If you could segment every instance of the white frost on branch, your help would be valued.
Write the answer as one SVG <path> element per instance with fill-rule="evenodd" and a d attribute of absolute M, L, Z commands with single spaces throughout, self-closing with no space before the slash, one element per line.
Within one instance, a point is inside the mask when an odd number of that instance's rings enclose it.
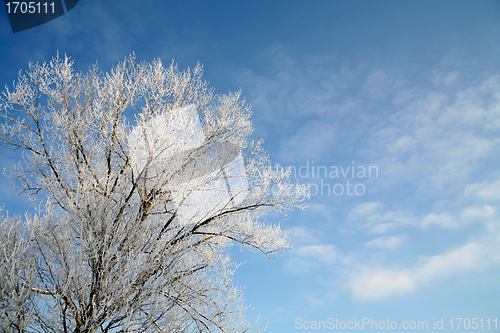
<path fill-rule="evenodd" d="M 171 193 L 173 201 L 176 207 L 177 217 L 182 220 L 182 224 L 190 223 L 198 223 L 212 215 L 220 214 L 223 210 L 241 204 L 247 195 L 248 187 L 245 171 L 245 165 L 240 148 L 233 144 L 227 142 L 219 143 L 209 151 L 202 150 L 202 146 L 206 139 L 194 104 L 171 110 L 167 113 L 163 112 L 148 119 L 141 119 L 131 132 L 128 139 L 131 162 L 136 179 L 141 180 L 144 187 L 152 187 L 159 183 L 165 183 L 162 189 Z M 161 179 L 162 175 L 168 177 L 168 182 Z"/>
<path fill-rule="evenodd" d="M 293 186 L 289 180 L 290 172 L 271 165 L 261 143 L 251 139 L 250 107 L 240 98 L 240 92 L 216 96 L 201 77 L 201 65 L 179 72 L 174 63 L 165 68 L 160 61 L 137 64 L 133 55 L 120 62 L 109 73 L 102 73 L 95 66 L 86 73 L 75 73 L 71 59 L 56 57 L 47 64 L 30 64 L 27 73 L 20 73 L 12 91 L 8 89 L 0 96 L 0 116 L 5 121 L 0 127 L 0 141 L 4 146 L 23 152 L 23 161 L 10 168 L 9 175 L 18 181 L 18 190 L 39 203 L 39 214 L 23 219 L 0 219 L 0 328 L 7 332 L 70 332 L 77 333 L 106 332 L 248 332 L 241 290 L 232 284 L 232 275 L 237 266 L 226 252 L 233 243 L 261 251 L 269 256 L 290 246 L 279 225 L 267 225 L 261 217 L 271 209 L 286 215 L 294 208 L 301 208 L 307 193 L 306 188 Z M 135 124 L 131 125 L 125 113 L 136 112 Z"/>

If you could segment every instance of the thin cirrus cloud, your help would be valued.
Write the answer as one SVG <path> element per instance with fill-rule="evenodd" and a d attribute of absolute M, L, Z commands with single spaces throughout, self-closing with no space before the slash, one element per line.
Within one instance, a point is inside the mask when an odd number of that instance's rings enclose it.
<path fill-rule="evenodd" d="M 351 290 L 352 294 L 356 299 L 365 300 L 375 300 L 385 298 L 391 296 L 404 294 L 412 292 L 439 278 L 444 278 L 461 273 L 465 271 L 474 271 L 486 268 L 491 265 L 500 263 L 498 235 L 496 240 L 492 239 L 487 239 L 480 243 L 476 242 L 471 242 L 461 247 L 449 251 L 442 254 L 421 258 L 418 264 L 413 267 L 400 269 L 391 269 L 364 267 L 360 268 L 356 272 L 351 272 L 346 286 Z"/>
<path fill-rule="evenodd" d="M 347 277 L 346 286 L 351 292 L 354 298 L 360 300 L 375 300 L 414 292 L 439 279 L 448 278 L 469 271 L 479 271 L 493 265 L 500 265 L 500 232 L 498 223 L 495 223 L 496 210 L 491 205 L 465 207 L 456 217 L 449 214 L 429 214 L 420 219 L 413 218 L 411 224 L 399 224 L 400 227 L 408 226 L 428 230 L 431 226 L 445 228 L 457 228 L 468 224 L 464 219 L 478 220 L 485 223 L 488 230 L 487 236 L 477 237 L 463 245 L 441 253 L 429 256 L 419 256 L 415 265 L 409 267 L 397 269 L 380 266 L 376 262 L 362 263 L 362 256 L 358 255 L 356 260 L 344 260 L 348 256 L 335 246 L 322 240 L 318 232 L 302 226 L 291 228 L 292 239 L 299 243 L 293 250 L 283 264 L 286 272 L 297 274 L 307 274 L 313 271 L 317 272 L 319 267 L 341 267 Z M 364 243 L 364 247 L 382 250 L 394 250 L 399 247 L 411 237 L 411 233 L 395 236 L 381 236 Z M 369 213 L 382 223 L 387 224 L 382 217 L 391 216 L 390 212 L 386 213 L 379 212 L 384 207 L 379 203 L 372 202 L 359 205 L 353 209 L 355 215 L 369 219 Z M 378 230 L 372 222 L 371 226 Z M 434 221 L 431 225 L 430 220 Z"/>
<path fill-rule="evenodd" d="M 289 156 L 293 156 L 295 160 L 303 161 L 310 160 L 322 160 L 324 157 L 329 155 L 330 146 L 336 142 L 335 134 L 336 130 L 334 126 L 330 124 L 312 121 L 304 125 L 297 134 L 283 141 L 280 145 L 280 153 L 278 156 L 283 160 L 290 160 Z"/>
<path fill-rule="evenodd" d="M 492 182 L 483 181 L 479 183 L 469 184 L 465 187 L 464 195 L 470 197 L 474 197 L 485 200 L 496 200 L 500 199 L 500 180 Z"/>
<path fill-rule="evenodd" d="M 486 205 L 466 206 L 456 217 L 449 213 L 431 213 L 418 220 L 414 219 L 413 227 L 419 227 L 425 231 L 433 227 L 452 229 L 457 229 L 465 226 L 472 222 L 478 222 L 484 224 L 488 235 L 476 237 L 464 245 L 433 256 L 420 256 L 418 262 L 413 267 L 397 269 L 385 268 L 370 264 L 357 264 L 357 268 L 345 267 L 349 277 L 347 285 L 355 298 L 365 300 L 374 300 L 413 292 L 426 285 L 440 278 L 445 278 L 461 274 L 466 271 L 477 271 L 491 266 L 500 264 L 500 232 L 496 215 L 496 208 Z M 378 230 L 373 221 L 384 225 L 388 223 L 379 217 L 390 216 L 390 212 L 382 214 L 378 211 L 384 207 L 379 203 L 367 203 L 353 208 L 354 215 L 367 221 L 372 230 Z M 385 237 L 377 238 L 366 243 L 365 246 L 384 248 L 396 247 L 406 240 L 407 236 Z"/>
<path fill-rule="evenodd" d="M 386 237 L 379 237 L 365 243 L 365 246 L 369 247 L 378 248 L 386 250 L 393 250 L 399 247 L 406 241 L 407 237 L 407 235 L 398 235 L 400 236 Z"/>
<path fill-rule="evenodd" d="M 321 74 L 308 69 L 302 69 L 284 51 L 271 53 L 277 60 L 284 59 L 274 75 L 264 76 L 249 70 L 241 70 L 238 76 L 251 100 L 254 108 L 263 111 L 256 114 L 257 133 L 264 135 L 268 130 L 284 132 L 276 155 L 282 162 L 299 164 L 309 159 L 329 161 L 338 156 L 347 154 L 349 159 L 369 159 L 392 177 L 385 183 L 389 185 L 403 180 L 410 181 L 422 191 L 427 193 L 449 187 L 456 191 L 465 185 L 464 180 L 476 170 L 477 164 L 497 153 L 500 141 L 494 136 L 500 127 L 500 81 L 498 75 L 492 75 L 472 86 L 460 86 L 461 73 L 456 70 L 432 70 L 423 76 L 425 85 L 413 85 L 404 71 L 375 69 L 368 72 L 347 68 L 322 67 Z M 277 130 L 275 123 L 281 123 Z"/>
<path fill-rule="evenodd" d="M 500 197 L 500 182 L 491 165 L 498 165 L 500 118 L 500 77 L 496 74 L 480 77 L 466 84 L 465 78 L 471 75 L 450 67 L 431 69 L 420 75 L 402 70 L 336 68 L 324 66 L 320 74 L 303 69 L 287 55 L 277 52 L 273 56 L 286 59 L 275 75 L 261 76 L 250 70 L 239 73 L 243 81 L 258 88 L 252 105 L 257 109 L 269 110 L 257 122 L 263 127 L 274 125 L 284 119 L 284 123 L 293 122 L 295 126 L 285 126 L 276 156 L 285 162 L 303 166 L 307 160 L 333 165 L 362 160 L 368 165 L 377 165 L 381 176 L 370 187 L 378 196 L 353 198 L 340 210 L 338 198 L 317 198 L 336 213 L 332 220 L 340 232 L 348 232 L 353 241 L 348 247 L 330 238 L 325 240 L 310 229 L 299 228 L 291 233 L 298 245 L 287 255 L 284 265 L 286 271 L 299 274 L 320 273 L 319 266 L 324 268 L 324 274 L 329 274 L 337 268 L 347 273 L 347 285 L 356 299 L 374 299 L 413 292 L 438 279 L 459 275 L 466 271 L 475 271 L 500 263 L 494 252 L 500 248 L 495 225 L 497 202 Z M 418 237 L 431 237 L 430 233 L 438 230 L 460 232 L 473 224 L 469 240 L 457 245 L 454 239 L 443 239 L 440 249 L 423 256 L 405 254 L 403 245 L 414 241 Z M 390 260 L 395 249 L 399 249 L 397 257 L 416 264 L 405 268 L 394 268 Z M 384 256 L 362 256 L 367 251 L 385 251 Z M 359 251 L 353 260 L 345 260 L 352 251 Z M 492 234 L 488 237 L 482 236 L 486 229 Z M 253 96 L 252 89 L 243 89 Z M 302 94 L 313 89 L 314 93 Z"/>
<path fill-rule="evenodd" d="M 348 227 L 375 234 L 383 234 L 396 229 L 407 226 L 414 226 L 418 225 L 418 221 L 411 213 L 404 211 L 391 211 L 383 212 L 382 210 L 384 206 L 381 202 L 368 202 L 366 203 L 359 204 L 352 209 L 348 215 L 347 219 L 348 223 Z"/>
<path fill-rule="evenodd" d="M 498 150 L 498 139 L 495 134 L 499 130 L 500 114 L 500 84 L 497 74 L 489 77 L 476 86 L 460 88 L 452 93 L 439 92 L 429 92 L 425 97 L 415 100 L 400 106 L 401 110 L 391 117 L 391 121 L 394 125 L 384 127 L 373 134 L 373 147 L 383 155 L 385 150 L 387 156 L 384 158 L 399 166 L 392 169 L 390 164 L 386 165 L 394 175 L 402 177 L 404 172 L 409 178 L 413 174 L 422 177 L 430 184 L 424 186 L 436 188 L 440 186 L 454 184 L 461 186 L 463 182 L 475 169 L 478 163 L 488 158 Z M 377 142 L 385 142 L 385 146 L 377 146 Z"/>
<path fill-rule="evenodd" d="M 393 211 L 383 211 L 383 205 L 379 202 L 368 202 L 355 206 L 348 215 L 348 226 L 357 230 L 373 234 L 383 234 L 390 231 L 407 227 L 414 228 L 419 228 L 426 230 L 432 227 L 437 227 L 445 229 L 458 229 L 472 222 L 486 222 L 495 217 L 496 212 L 496 208 L 489 205 L 473 205 L 464 207 L 459 214 L 453 214 L 448 212 L 434 213 L 429 213 L 420 218 L 416 217 L 411 212 Z"/>
<path fill-rule="evenodd" d="M 335 245 L 326 243 L 321 238 L 321 236 L 318 232 L 304 226 L 298 226 L 290 228 L 289 233 L 290 237 L 295 244 L 284 262 L 283 267 L 286 272 L 294 274 L 307 274 L 316 269 L 323 267 L 326 265 L 332 265 L 336 263 L 338 259 L 337 249 Z"/>

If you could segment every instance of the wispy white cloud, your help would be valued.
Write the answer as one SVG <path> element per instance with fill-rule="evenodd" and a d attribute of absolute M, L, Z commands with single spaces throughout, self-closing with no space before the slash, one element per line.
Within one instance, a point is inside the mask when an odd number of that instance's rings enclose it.
<path fill-rule="evenodd" d="M 445 191 L 460 191 L 482 163 L 500 154 L 500 138 L 495 134 L 500 127 L 500 76 L 492 75 L 473 85 L 463 85 L 463 74 L 456 69 L 431 71 L 421 76 L 418 84 L 409 79 L 413 74 L 403 70 L 391 69 L 361 69 L 325 67 L 324 59 L 319 59 L 316 67 L 313 59 L 307 59 L 312 65 L 303 67 L 281 47 L 277 46 L 266 56 L 275 58 L 276 70 L 267 76 L 248 69 L 240 71 L 239 80 L 251 87 L 248 98 L 255 110 L 259 135 L 278 131 L 282 134 L 277 156 L 286 163 L 301 163 L 309 159 L 321 159 L 338 164 L 339 158 L 370 159 L 369 163 L 378 165 L 388 179 L 378 186 L 389 187 L 404 181 L 415 187 L 419 195 L 439 196 Z"/>
<path fill-rule="evenodd" d="M 382 212 L 383 205 L 378 202 L 370 202 L 356 205 L 348 215 L 349 224 L 367 232 L 382 234 L 395 229 L 406 226 L 414 226 L 418 224 L 418 221 L 411 213 L 403 211 L 392 211 Z"/>
<path fill-rule="evenodd" d="M 399 154 L 406 153 L 412 151 L 417 147 L 418 141 L 414 136 L 407 135 L 403 135 L 394 142 L 389 144 L 388 145 L 388 150 L 393 154 Z"/>
<path fill-rule="evenodd" d="M 426 215 L 422 219 L 421 224 L 421 228 L 426 229 L 430 226 L 438 226 L 444 228 L 454 229 L 458 229 L 461 225 L 457 219 L 447 213 L 431 213 Z"/>
<path fill-rule="evenodd" d="M 336 131 L 335 127 L 327 123 L 315 121 L 312 121 L 307 123 L 294 135 L 282 141 L 280 147 L 279 157 L 283 160 L 289 160 L 288 156 L 294 156 L 294 159 L 299 161 L 314 160 L 321 160 L 330 154 L 329 147 L 335 143 L 336 136 L 335 135 Z"/>
<path fill-rule="evenodd" d="M 340 231 L 348 231 L 354 242 L 345 252 L 340 243 L 333 246 L 314 231 L 314 226 L 294 230 L 302 233 L 301 239 L 285 261 L 285 269 L 290 272 L 311 272 L 320 267 L 341 267 L 350 273 L 348 285 L 354 296 L 361 299 L 376 299 L 387 296 L 412 292 L 437 279 L 498 264 L 499 242 L 495 237 L 481 238 L 479 232 L 495 230 L 498 206 L 494 200 L 500 199 L 500 181 L 489 181 L 499 177 L 490 165 L 498 165 L 500 153 L 500 79 L 499 75 L 479 76 L 472 82 L 467 74 L 453 68 L 431 70 L 420 75 L 397 69 L 346 69 L 323 66 L 303 68 L 281 49 L 275 56 L 283 60 L 272 75 L 261 75 L 249 70 L 244 72 L 245 78 L 256 87 L 255 99 L 251 98 L 253 106 L 267 110 L 260 115 L 269 128 L 280 122 L 282 134 L 278 154 L 282 161 L 304 164 L 304 160 L 321 159 L 336 166 L 346 160 L 364 160 L 380 169 L 380 177 L 371 189 L 380 195 L 368 198 L 367 202 L 352 201 L 346 210 L 337 209 L 336 223 Z M 412 259 L 399 251 L 391 251 L 438 230 L 464 235 L 465 229 L 473 224 L 484 226 L 466 230 L 475 230 L 469 242 L 443 253 L 415 258 L 415 265 L 403 269 L 391 264 L 391 254 L 407 262 Z M 356 233 L 374 237 L 369 241 L 356 239 Z M 445 237 L 441 246 L 452 245 L 453 241 Z M 337 208 L 338 203 L 331 201 L 331 206 Z M 359 255 L 368 252 L 368 259 Z M 408 78 L 414 76 L 419 83 Z"/>
<path fill-rule="evenodd" d="M 438 87 L 443 85 L 448 87 L 453 85 L 457 83 L 459 76 L 460 78 L 460 74 L 457 70 L 453 70 L 448 72 L 435 71 L 433 81 L 434 85 Z"/>
<path fill-rule="evenodd" d="M 308 299 L 310 305 L 315 306 L 322 306 L 324 304 L 324 300 L 320 298 L 317 298 L 313 296 L 309 296 Z"/>
<path fill-rule="evenodd" d="M 409 272 L 404 271 L 377 269 L 373 270 L 369 269 L 362 269 L 361 271 L 356 273 L 351 276 L 348 286 L 355 298 L 364 300 L 369 299 L 377 299 L 385 297 L 389 295 L 396 294 L 406 293 L 414 291 L 416 287 L 414 279 Z"/>
<path fill-rule="evenodd" d="M 288 233 L 291 239 L 294 244 L 300 244 L 305 245 L 316 244 L 321 242 L 321 236 L 319 232 L 313 229 L 308 228 L 302 225 L 298 225 L 300 226 L 295 226 L 289 229 Z"/>
<path fill-rule="evenodd" d="M 469 196 L 476 197 L 480 199 L 489 200 L 496 200 L 500 199 L 500 180 L 492 182 L 484 182 L 469 184 L 465 187 L 464 195 Z"/>
<path fill-rule="evenodd" d="M 340 215 L 336 208 L 331 205 L 319 203 L 312 200 L 307 203 L 307 208 L 304 213 L 308 216 L 309 219 L 315 220 L 319 220 L 329 224 L 335 224 L 340 217 Z"/>
<path fill-rule="evenodd" d="M 289 233 L 292 242 L 296 244 L 289 252 L 287 256 L 288 257 L 284 262 L 284 270 L 290 273 L 303 274 L 310 273 L 313 269 L 327 265 L 333 265 L 337 260 L 337 249 L 335 245 L 323 242 L 319 233 L 304 226 L 299 226 L 291 229 Z"/>
<path fill-rule="evenodd" d="M 500 119 L 500 101 L 498 94 L 500 83 L 498 76 L 494 75 L 475 86 L 455 89 L 455 94 L 440 90 L 428 92 L 426 95 L 401 104 L 401 110 L 390 117 L 391 122 L 373 133 L 372 147 L 381 154 L 379 162 L 394 179 L 413 181 L 421 190 L 438 195 L 446 188 L 457 191 L 466 184 L 466 181 L 484 160 L 491 159 L 498 151 L 499 137 L 492 134 L 497 130 Z M 444 80 L 448 86 L 459 79 L 459 72 L 444 74 L 445 80 L 437 73 L 436 80 Z"/>
<path fill-rule="evenodd" d="M 432 226 L 439 227 L 445 229 L 459 229 L 473 222 L 477 222 L 485 224 L 489 223 L 491 219 L 495 217 L 496 209 L 489 205 L 475 205 L 464 207 L 460 213 L 454 215 L 450 213 L 442 212 L 444 213 L 430 213 L 423 217 L 420 222 L 420 226 L 425 230 Z"/>
<path fill-rule="evenodd" d="M 406 87 L 407 83 L 403 76 L 399 73 L 395 73 L 394 69 L 389 71 L 381 69 L 375 69 L 366 75 L 365 81 L 363 85 L 361 90 L 363 94 L 371 99 L 377 100 L 386 99 L 393 95 L 394 91 L 398 91 L 402 88 Z"/>
<path fill-rule="evenodd" d="M 336 105 L 336 101 L 340 90 L 348 86 L 347 81 L 351 81 L 353 76 L 349 69 L 345 68 L 333 70 L 329 68 L 326 70 L 317 66 L 303 67 L 291 58 L 282 45 L 272 45 L 261 55 L 273 64 L 274 70 L 265 74 L 259 73 L 252 69 L 242 69 L 237 72 L 238 81 L 254 88 L 246 90 L 248 93 L 247 97 L 251 102 L 254 108 L 264 111 L 255 116 L 263 120 L 272 120 L 286 115 L 286 119 L 280 119 L 286 122 L 295 119 L 299 116 L 320 115 L 332 110 L 332 106 Z M 310 60 L 312 62 L 322 63 L 324 59 Z"/>
<path fill-rule="evenodd" d="M 408 238 L 407 235 L 398 235 L 400 236 L 386 237 L 379 237 L 365 243 L 365 246 L 370 247 L 378 248 L 382 249 L 393 250 L 401 246 L 406 240 Z"/>
<path fill-rule="evenodd" d="M 500 230 L 498 222 L 497 210 L 489 205 L 468 205 L 456 213 L 450 212 L 430 213 L 418 219 L 409 216 L 404 220 L 412 223 L 398 223 L 396 219 L 389 223 L 395 212 L 383 212 L 382 203 L 370 202 L 354 207 L 349 215 L 351 219 L 357 220 L 359 229 L 371 232 L 388 230 L 388 224 L 392 226 L 418 228 L 427 231 L 434 227 L 445 229 L 459 229 L 471 223 L 482 223 L 485 227 L 486 236 L 478 237 L 472 237 L 470 241 L 464 245 L 439 254 L 428 256 L 420 256 L 414 266 L 403 268 L 388 268 L 374 262 L 362 263 L 358 260 L 346 265 L 345 269 L 349 272 L 347 286 L 355 298 L 363 300 L 375 300 L 390 296 L 406 294 L 418 290 L 427 284 L 439 279 L 459 275 L 467 271 L 476 271 L 484 269 L 492 265 L 500 265 Z M 407 235 L 378 237 L 363 244 L 367 247 L 386 249 L 396 249 L 407 239 Z"/>
<path fill-rule="evenodd" d="M 414 228 L 419 227 L 425 230 L 433 226 L 445 229 L 458 229 L 463 227 L 472 222 L 487 222 L 495 216 L 496 209 L 489 205 L 473 205 L 464 207 L 460 213 L 443 212 L 437 213 L 429 213 L 420 218 L 414 216 L 411 212 L 393 211 L 383 211 L 383 205 L 378 202 L 369 202 L 355 206 L 348 215 L 349 225 L 363 231 L 371 233 L 386 233 L 391 230 L 406 227 Z"/>
<path fill-rule="evenodd" d="M 378 212 L 382 207 L 383 209 L 383 204 L 379 202 L 368 202 L 360 204 L 359 204 L 353 208 L 349 214 L 351 218 L 355 219 L 371 215 Z"/>
<path fill-rule="evenodd" d="M 282 45 L 273 45 L 261 56 L 273 64 L 273 70 L 263 73 L 256 70 L 247 68 L 239 70 L 235 73 L 238 82 L 243 88 L 246 97 L 255 111 L 254 116 L 255 131 L 257 136 L 269 137 L 279 132 L 281 144 L 277 156 L 288 163 L 301 162 L 308 158 L 307 152 L 311 151 L 317 156 L 316 152 L 329 152 L 324 157 L 331 157 L 331 147 L 340 143 L 347 144 L 345 138 L 340 139 L 337 134 L 347 135 L 344 129 L 340 123 L 343 118 L 358 111 L 362 106 L 360 101 L 347 91 L 353 88 L 353 82 L 363 80 L 360 76 L 360 69 L 354 69 L 345 64 L 338 66 L 328 66 L 332 56 L 320 57 L 312 57 L 307 59 L 308 67 L 292 59 Z M 300 147 L 308 148 L 299 150 L 296 144 Z M 336 121 L 335 115 L 339 116 Z"/>
<path fill-rule="evenodd" d="M 355 298 L 363 300 L 375 300 L 390 296 L 403 294 L 412 292 L 436 279 L 449 277 L 467 271 L 472 271 L 484 269 L 491 265 L 500 263 L 500 244 L 497 239 L 489 239 L 482 242 L 470 242 L 463 246 L 444 253 L 428 257 L 421 257 L 418 264 L 410 268 L 396 269 L 362 267 L 350 273 L 349 280 L 347 285 Z"/>
<path fill-rule="evenodd" d="M 337 258 L 336 249 L 334 245 L 330 244 L 320 244 L 316 245 L 312 245 L 298 246 L 294 252 L 294 254 L 303 259 L 316 261 L 324 263 L 331 263 L 335 262 Z"/>
<path fill-rule="evenodd" d="M 477 220 L 482 221 L 486 221 L 490 218 L 491 218 L 495 215 L 496 209 L 488 205 L 485 205 L 481 206 L 472 206 L 464 208 L 460 215 L 461 219 L 462 219 L 466 221 L 472 221 Z"/>

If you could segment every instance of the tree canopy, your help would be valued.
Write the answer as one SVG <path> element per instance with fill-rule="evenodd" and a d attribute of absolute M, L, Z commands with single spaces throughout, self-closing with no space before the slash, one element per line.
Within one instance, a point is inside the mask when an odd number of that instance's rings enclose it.
<path fill-rule="evenodd" d="M 223 332 L 247 331 L 249 327 L 245 321 L 241 290 L 232 285 L 232 275 L 237 265 L 229 258 L 228 249 L 235 242 L 270 255 L 290 246 L 279 225 L 267 225 L 261 217 L 269 210 L 275 210 L 286 216 L 293 208 L 301 207 L 307 188 L 290 185 L 288 170 L 271 165 L 260 141 L 251 139 L 250 107 L 242 100 L 240 92 L 217 96 L 202 78 L 202 65 L 180 72 L 174 63 L 165 68 L 160 60 L 138 63 L 133 54 L 104 74 L 95 65 L 85 73 L 76 73 L 69 57 L 55 57 L 49 63 L 31 64 L 26 72 L 21 72 L 12 90 L 6 88 L 0 100 L 1 117 L 5 120 L 0 129 L 0 140 L 4 146 L 23 152 L 23 160 L 9 169 L 9 176 L 17 180 L 19 192 L 28 196 L 40 209 L 36 215 L 3 217 L 0 226 L 0 328 L 6 332 Z"/>

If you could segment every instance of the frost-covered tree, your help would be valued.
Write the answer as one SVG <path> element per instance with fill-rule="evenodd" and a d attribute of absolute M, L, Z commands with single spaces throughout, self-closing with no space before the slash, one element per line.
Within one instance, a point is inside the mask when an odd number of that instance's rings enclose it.
<path fill-rule="evenodd" d="M 10 169 L 9 175 L 18 181 L 18 190 L 36 202 L 40 213 L 22 219 L 4 217 L 0 225 L 0 329 L 6 332 L 231 332 L 247 330 L 241 291 L 233 286 L 231 277 L 237 265 L 229 259 L 228 250 L 234 242 L 270 255 L 290 245 L 278 225 L 265 225 L 262 216 L 266 211 L 275 210 L 286 216 L 294 207 L 301 207 L 307 189 L 289 184 L 289 173 L 278 167 L 272 167 L 259 141 L 251 140 L 250 109 L 236 92 L 218 97 L 201 78 L 202 66 L 180 72 L 174 63 L 165 68 L 159 60 L 138 64 L 131 55 L 107 73 L 102 73 L 95 66 L 86 73 L 76 73 L 69 58 L 54 57 L 48 64 L 30 64 L 28 72 L 22 73 L 12 89 L 6 88 L 0 101 L 1 115 L 4 120 L 0 130 L 0 139 L 5 146 L 23 152 L 23 160 Z"/>

